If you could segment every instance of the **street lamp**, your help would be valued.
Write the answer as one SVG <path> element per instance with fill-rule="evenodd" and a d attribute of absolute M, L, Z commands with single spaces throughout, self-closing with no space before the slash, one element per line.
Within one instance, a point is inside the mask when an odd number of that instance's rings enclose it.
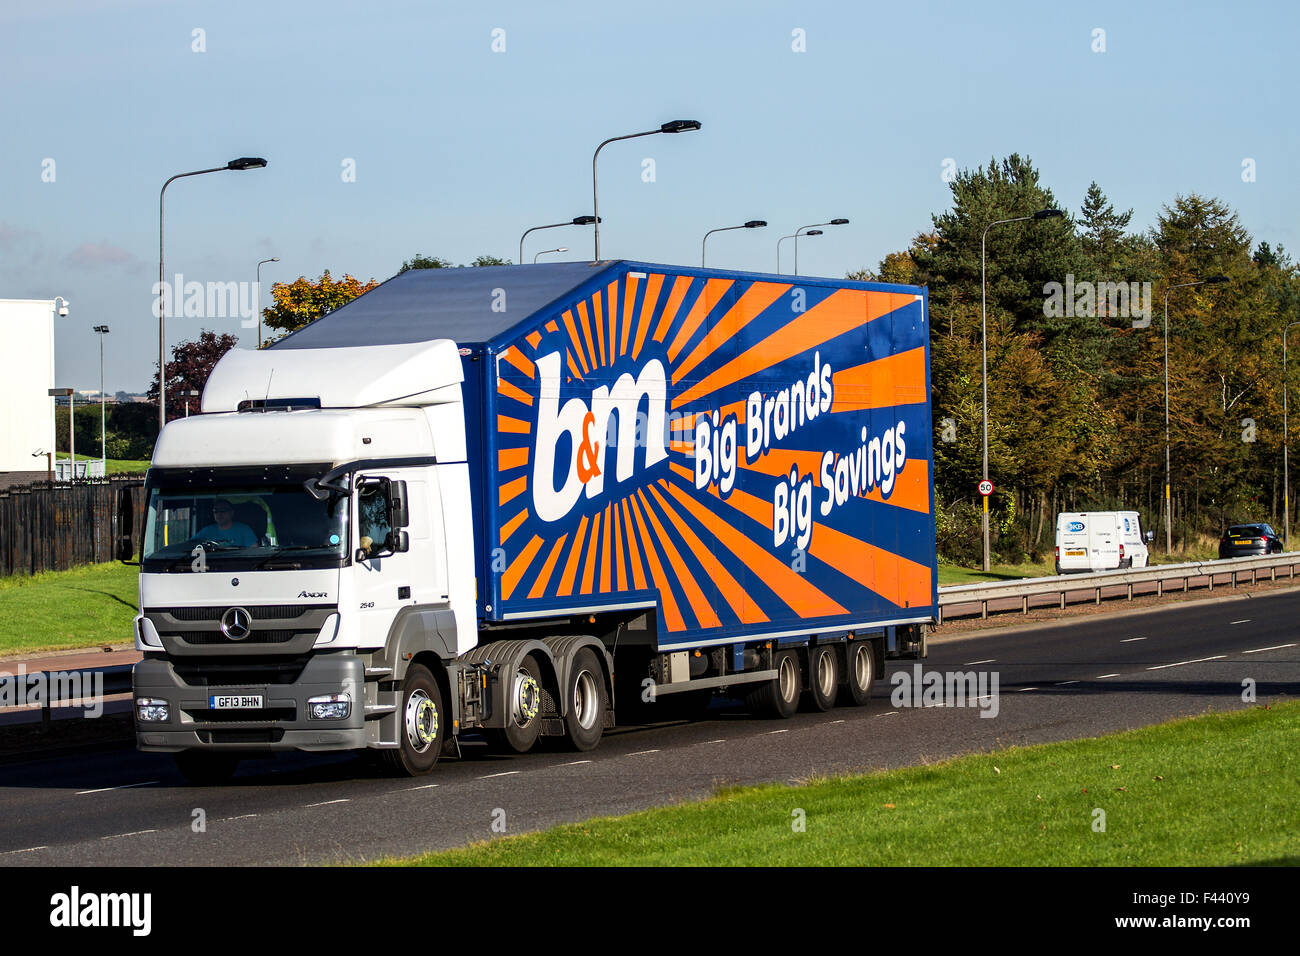
<path fill-rule="evenodd" d="M 777 246 L 777 274 L 781 274 L 780 258 L 781 250 L 781 243 L 788 239 L 795 239 L 796 235 L 792 234 L 779 238 Z M 806 232 L 802 233 L 802 237 L 822 236 L 823 231 L 819 229 L 813 229 Z"/>
<path fill-rule="evenodd" d="M 163 296 L 164 282 L 164 260 L 163 227 L 164 200 L 166 188 L 176 179 L 229 170 L 240 171 L 265 167 L 268 162 L 262 157 L 241 157 L 230 161 L 224 166 L 193 171 L 172 176 L 165 181 L 160 191 L 159 206 L 159 284 L 157 289 L 159 318 L 159 424 L 160 432 L 165 425 L 165 323 L 166 303 Z"/>
<path fill-rule="evenodd" d="M 260 292 L 261 288 L 260 283 L 260 269 L 263 264 L 280 261 L 278 256 L 257 262 L 257 280 L 256 284 L 257 296 L 257 302 L 256 306 L 257 312 L 258 344 L 258 349 L 262 349 L 262 311 L 260 305 Z"/>
<path fill-rule="evenodd" d="M 1169 329 L 1168 306 L 1169 292 L 1179 288 L 1198 286 L 1202 284 L 1217 284 L 1230 281 L 1226 275 L 1216 275 L 1205 278 L 1169 286 L 1164 294 L 1164 385 L 1165 449 L 1166 469 L 1164 495 L 1166 534 L 1166 555 L 1172 553 L 1172 521 L 1170 495 L 1171 472 L 1170 465 L 1170 428 L 1169 405 L 1168 364 L 1168 335 Z"/>
<path fill-rule="evenodd" d="M 73 417 L 74 403 L 74 390 L 70 388 L 49 388 L 46 393 L 52 397 L 67 397 L 69 402 L 69 430 L 71 474 L 70 481 L 75 480 L 76 475 L 75 458 L 75 425 Z"/>
<path fill-rule="evenodd" d="M 100 390 L 101 400 L 101 458 L 104 469 L 104 474 L 107 475 L 106 456 L 106 401 L 104 371 L 104 335 L 110 332 L 109 326 L 104 325 L 93 326 L 93 331 L 99 334 L 100 344 L 101 386 Z"/>
<path fill-rule="evenodd" d="M 657 129 L 609 138 L 599 144 L 593 155 L 592 167 L 593 177 L 593 212 L 597 218 L 594 224 L 594 261 L 600 261 L 598 202 L 597 181 L 597 159 L 601 150 L 610 143 L 618 141 L 663 133 L 672 134 L 688 131 L 699 130 L 701 126 L 700 122 L 695 120 L 675 120 L 663 124 Z"/>
<path fill-rule="evenodd" d="M 1059 209 L 1047 208 L 1038 211 L 1029 216 L 991 222 L 984 229 L 981 238 L 981 317 L 982 389 L 983 475 L 983 480 L 987 482 L 989 477 L 988 456 L 988 400 L 987 377 L 987 324 L 986 301 L 986 233 L 995 225 L 1060 217 L 1065 214 Z M 981 495 L 983 502 L 982 530 L 983 534 L 983 571 L 991 571 L 989 528 L 989 495 Z"/>
<path fill-rule="evenodd" d="M 543 225 L 532 227 L 526 230 L 521 236 L 519 244 L 519 264 L 523 264 L 523 256 L 524 240 L 530 232 L 546 229 L 568 226 L 578 226 L 593 225 L 598 222 L 597 217 L 589 215 L 578 216 L 567 222 Z"/>
<path fill-rule="evenodd" d="M 534 259 L 534 264 L 536 264 L 540 256 L 544 254 L 559 253 L 564 253 L 569 251 L 569 247 L 557 247 L 559 248 L 541 251 L 535 254 Z"/>
<path fill-rule="evenodd" d="M 844 225 L 850 223 L 847 218 L 839 218 L 823 223 L 811 224 L 807 226 L 800 227 L 793 236 L 794 240 L 794 275 L 798 276 L 798 239 L 803 230 L 812 228 L 817 226 L 836 225 Z"/>
<path fill-rule="evenodd" d="M 702 247 L 701 268 L 705 267 L 705 245 L 709 236 L 716 232 L 746 229 L 762 228 L 767 226 L 767 222 L 762 220 L 750 220 L 739 226 L 725 227 L 711 230 L 705 233 L 702 242 Z"/>
<path fill-rule="evenodd" d="M 1288 324 L 1284 327 L 1283 338 L 1284 375 L 1283 383 L 1284 387 L 1284 538 L 1289 551 L 1289 464 L 1288 446 L 1289 442 L 1288 419 L 1287 347 L 1287 334 L 1290 328 L 1296 325 L 1300 325 L 1300 320 Z"/>

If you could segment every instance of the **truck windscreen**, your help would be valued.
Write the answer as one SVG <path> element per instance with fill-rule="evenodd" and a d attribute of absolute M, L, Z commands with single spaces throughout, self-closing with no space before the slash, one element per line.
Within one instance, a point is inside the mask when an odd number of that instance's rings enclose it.
<path fill-rule="evenodd" d="M 142 550 L 143 571 L 151 572 L 219 570 L 265 570 L 337 567 L 348 558 L 348 499 L 341 495 L 318 501 L 297 481 L 251 481 L 213 482 L 210 475 L 201 480 L 188 481 L 170 476 L 147 485 L 148 503 Z"/>

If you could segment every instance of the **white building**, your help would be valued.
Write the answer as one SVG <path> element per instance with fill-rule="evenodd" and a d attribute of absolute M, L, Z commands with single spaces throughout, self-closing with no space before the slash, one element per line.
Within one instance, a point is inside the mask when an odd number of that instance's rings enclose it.
<path fill-rule="evenodd" d="M 55 300 L 0 299 L 0 472 L 30 472 L 45 476 L 47 465 L 46 457 L 33 457 L 33 452 L 53 452 L 55 439 L 54 401 L 47 392 L 55 386 L 54 335 Z"/>

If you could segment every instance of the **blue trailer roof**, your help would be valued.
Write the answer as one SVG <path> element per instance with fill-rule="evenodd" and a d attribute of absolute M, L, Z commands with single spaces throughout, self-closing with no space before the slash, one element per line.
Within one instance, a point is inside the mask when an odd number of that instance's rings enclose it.
<path fill-rule="evenodd" d="M 522 322 L 537 311 L 619 264 L 615 261 L 549 263 L 533 265 L 408 270 L 393 277 L 377 287 L 277 342 L 272 348 L 331 348 L 364 345 L 405 344 L 446 337 L 462 344 L 485 343 Z"/>

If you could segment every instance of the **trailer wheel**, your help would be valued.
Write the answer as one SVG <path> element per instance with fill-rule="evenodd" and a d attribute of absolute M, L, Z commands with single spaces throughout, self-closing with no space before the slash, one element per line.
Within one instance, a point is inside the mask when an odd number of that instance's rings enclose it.
<path fill-rule="evenodd" d="M 201 786 L 214 786 L 227 783 L 234 774 L 240 761 L 239 756 L 228 752 L 192 750 L 184 750 L 173 755 L 177 768 L 189 783 Z"/>
<path fill-rule="evenodd" d="M 403 682 L 399 712 L 399 747 L 382 751 L 386 763 L 391 771 L 402 775 L 415 776 L 425 774 L 432 770 L 443 748 L 446 729 L 441 691 L 431 672 L 423 665 L 413 664 L 408 670 Z"/>
<path fill-rule="evenodd" d="M 567 697 L 565 723 L 567 740 L 574 749 L 580 751 L 590 751 L 596 747 L 603 733 L 607 704 L 604 688 L 604 674 L 596 656 L 589 647 L 584 647 L 575 655 L 570 669 L 565 692 Z"/>
<path fill-rule="evenodd" d="M 809 688 L 805 695 L 805 700 L 810 709 L 824 712 L 830 710 L 835 704 L 841 678 L 839 657 L 832 645 L 822 645 L 811 648 L 809 652 Z"/>
<path fill-rule="evenodd" d="M 846 658 L 847 664 L 844 684 L 841 693 L 841 702 L 846 705 L 862 706 L 869 701 L 874 679 L 874 653 L 870 641 L 849 642 L 846 649 Z"/>
<path fill-rule="evenodd" d="M 774 658 L 774 667 L 778 672 L 777 677 L 758 686 L 747 695 L 746 699 L 749 706 L 756 715 L 771 718 L 788 718 L 796 712 L 801 694 L 802 676 L 798 652 L 791 650 L 777 652 Z"/>
<path fill-rule="evenodd" d="M 505 728 L 491 728 L 486 734 L 493 745 L 498 749 L 522 753 L 528 752 L 537 741 L 541 726 L 542 690 L 540 668 L 535 658 L 529 655 L 520 662 L 509 687 L 506 692 L 506 703 L 508 710 Z"/>

